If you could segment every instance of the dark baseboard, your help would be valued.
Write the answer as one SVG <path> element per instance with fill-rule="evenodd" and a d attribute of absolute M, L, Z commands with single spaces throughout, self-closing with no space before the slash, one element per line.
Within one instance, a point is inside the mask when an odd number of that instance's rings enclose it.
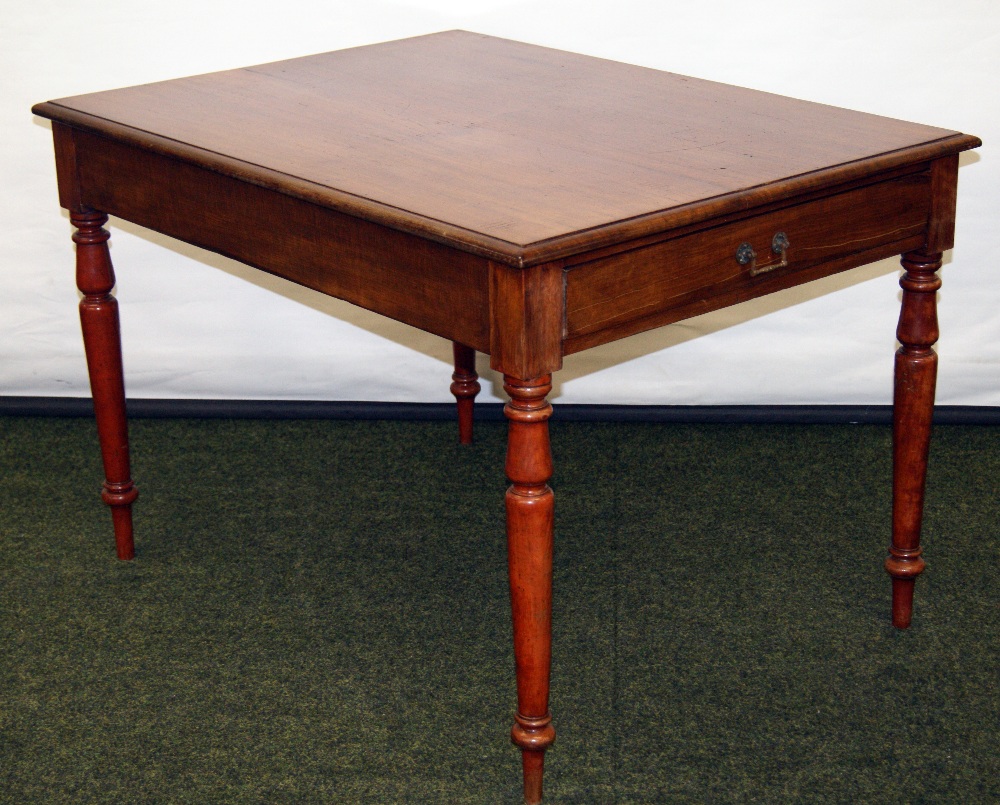
<path fill-rule="evenodd" d="M 779 405 L 689 406 L 564 404 L 556 403 L 554 416 L 558 421 L 753 424 L 887 424 L 891 422 L 891 405 Z M 454 405 L 447 403 L 414 403 L 318 401 L 133 399 L 128 402 L 129 416 L 135 418 L 231 418 L 276 419 L 412 420 L 417 421 L 448 420 L 454 418 Z M 0 416 L 38 416 L 71 417 L 92 416 L 91 398 L 0 396 Z M 935 424 L 1000 425 L 1000 406 L 937 406 L 934 418 Z M 476 406 L 476 418 L 486 421 L 503 420 L 502 403 L 481 403 Z"/>

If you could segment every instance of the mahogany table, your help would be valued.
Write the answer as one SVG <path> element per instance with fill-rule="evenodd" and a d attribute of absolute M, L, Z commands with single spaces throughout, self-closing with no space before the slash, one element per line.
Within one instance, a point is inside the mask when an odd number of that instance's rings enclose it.
<path fill-rule="evenodd" d="M 903 300 L 895 365 L 893 532 L 886 567 L 892 578 L 892 622 L 901 629 L 910 623 L 914 580 L 924 567 L 919 540 L 936 368 L 936 296 L 942 252 L 953 245 L 958 153 L 982 144 L 973 136 L 460 31 L 455 31 L 236 70 L 52 101 L 35 106 L 34 113 L 52 120 L 60 199 L 74 223 L 81 319 L 106 476 L 102 496 L 111 507 L 119 557 L 133 557 L 131 506 L 138 494 L 130 476 L 119 328 L 105 224 L 109 213 L 455 341 L 455 379 L 463 441 L 471 440 L 471 406 L 478 388 L 472 357 L 487 352 L 509 395 L 506 511 L 518 702 L 511 738 L 522 751 L 525 802 L 541 801 L 543 753 L 556 737 L 548 708 L 553 520 L 547 394 L 564 355 L 901 253 Z"/>

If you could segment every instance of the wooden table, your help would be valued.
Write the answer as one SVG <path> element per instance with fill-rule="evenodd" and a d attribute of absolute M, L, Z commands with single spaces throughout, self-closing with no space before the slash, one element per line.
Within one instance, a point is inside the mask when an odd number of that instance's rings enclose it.
<path fill-rule="evenodd" d="M 548 708 L 553 520 L 547 394 L 564 355 L 891 256 L 904 255 L 895 390 L 893 536 L 886 567 L 892 578 L 894 625 L 903 629 L 910 623 L 914 580 L 924 567 L 919 538 L 936 369 L 936 296 L 942 252 L 953 245 L 958 153 L 981 144 L 972 136 L 465 32 L 455 31 L 265 65 L 53 101 L 35 106 L 34 113 L 52 119 L 60 198 L 74 225 L 83 332 L 106 475 L 102 497 L 112 510 L 119 557 L 133 557 L 131 506 L 138 495 L 130 476 L 119 328 L 105 224 L 109 213 L 453 340 L 463 441 L 471 439 L 471 406 L 477 390 L 473 351 L 487 352 L 510 397 L 506 508 L 518 705 L 511 738 L 522 749 L 525 802 L 540 802 L 544 751 L 556 737 Z"/>

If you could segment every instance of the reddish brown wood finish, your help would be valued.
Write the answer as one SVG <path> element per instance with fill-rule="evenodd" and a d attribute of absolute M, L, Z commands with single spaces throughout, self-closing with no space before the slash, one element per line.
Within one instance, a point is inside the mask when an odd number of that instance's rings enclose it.
<path fill-rule="evenodd" d="M 511 736 L 523 752 L 526 802 L 540 801 L 544 750 L 555 739 L 547 704 L 551 637 L 552 492 L 545 395 L 564 355 L 896 254 L 906 253 L 896 375 L 894 538 L 887 567 L 893 576 L 895 624 L 908 624 L 914 576 L 922 569 L 919 534 L 934 379 L 934 272 L 954 233 L 958 153 L 982 144 L 968 135 L 484 36 L 457 31 L 45 103 L 33 111 L 53 121 L 60 200 L 77 222 L 85 340 L 120 555 L 132 553 L 129 505 L 136 495 L 129 474 L 114 283 L 99 209 L 455 341 L 460 424 L 472 408 L 473 350 L 490 354 L 490 367 L 504 374 L 509 395 L 508 534 L 519 709 Z M 769 243 L 778 230 L 788 236 L 787 265 L 755 277 L 735 260 L 736 247 L 745 239 L 767 264 Z"/>
<path fill-rule="evenodd" d="M 73 236 L 76 246 L 77 285 L 83 296 L 79 306 L 83 336 L 106 480 L 103 485 L 102 500 L 111 507 L 118 559 L 129 560 L 134 557 L 134 547 L 131 506 L 139 494 L 131 478 L 119 320 L 116 300 L 111 294 L 115 279 L 107 242 L 110 234 L 102 227 L 108 221 L 105 214 L 93 211 L 71 212 L 71 221 L 78 230 Z"/>
<path fill-rule="evenodd" d="M 517 377 L 536 377 L 551 373 L 561 367 L 565 314 L 565 284 L 563 272 L 558 265 L 545 265 L 522 269 L 516 269 L 500 264 L 491 264 L 490 281 L 490 345 L 491 367 L 499 372 Z"/>
<path fill-rule="evenodd" d="M 931 177 L 926 165 L 923 170 L 887 181 L 854 188 L 795 205 L 760 211 L 740 220 L 686 233 L 630 250 L 617 252 L 567 267 L 565 352 L 570 353 L 742 301 L 922 246 L 931 207 Z M 772 260 L 771 241 L 777 232 L 785 233 L 790 243 L 786 268 L 753 276 L 749 266 L 736 262 L 738 245 L 749 242 L 762 258 Z"/>
<path fill-rule="evenodd" d="M 870 173 L 860 162 L 877 157 L 879 171 L 913 162 L 918 151 L 923 161 L 970 146 L 970 139 L 951 131 L 461 31 L 450 32 L 61 100 L 39 107 L 39 113 L 193 161 L 224 174 L 246 174 L 328 206 L 516 265 L 534 264 L 711 217 Z"/>
<path fill-rule="evenodd" d="M 956 207 L 959 158 L 958 153 L 938 158 L 930 164 L 932 207 L 928 228 L 927 239 L 923 250 L 927 252 L 943 252 L 953 247 L 956 222 Z"/>
<path fill-rule="evenodd" d="M 532 380 L 521 380 L 505 375 L 504 388 L 511 398 L 505 409 L 509 427 L 506 473 L 511 482 L 506 496 L 509 574 L 514 633 L 518 707 L 511 734 L 512 740 L 522 750 L 525 803 L 541 803 L 544 751 L 556 740 L 548 705 L 551 650 L 552 566 L 554 507 L 553 493 L 547 482 L 553 473 L 547 422 L 553 410 L 545 398 L 551 389 L 551 377 L 546 375 Z"/>
<path fill-rule="evenodd" d="M 459 440 L 461 444 L 472 444 L 474 437 L 474 401 L 481 388 L 475 366 L 475 350 L 457 342 L 453 342 L 453 350 L 455 370 L 452 376 L 451 392 L 456 398 L 459 429 Z"/>
<path fill-rule="evenodd" d="M 915 579 L 925 568 L 920 539 L 937 367 L 937 356 L 932 346 L 939 338 L 935 296 L 942 283 L 936 273 L 941 266 L 941 254 L 916 251 L 904 255 L 902 262 L 905 272 L 900 281 L 904 297 L 896 336 L 901 345 L 896 354 L 895 365 L 893 447 L 893 532 L 886 569 L 892 577 L 892 621 L 896 628 L 907 628 L 911 621 Z"/>
<path fill-rule="evenodd" d="M 225 255 L 310 288 L 483 351 L 489 352 L 489 260 L 332 210 L 284 193 L 85 132 L 69 129 L 77 159 L 72 172 L 59 175 L 80 179 L 83 203 L 179 239 Z M 441 304 L 443 298 L 461 298 L 462 305 Z"/>

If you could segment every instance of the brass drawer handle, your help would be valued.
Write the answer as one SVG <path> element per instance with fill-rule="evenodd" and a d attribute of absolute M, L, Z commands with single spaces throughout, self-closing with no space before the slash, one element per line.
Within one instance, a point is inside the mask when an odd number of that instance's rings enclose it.
<path fill-rule="evenodd" d="M 781 257 L 781 261 L 759 267 L 756 262 L 757 256 L 750 242 L 741 243 L 736 252 L 736 260 L 741 265 L 749 265 L 750 276 L 755 276 L 788 266 L 787 250 L 791 244 L 784 232 L 777 232 L 772 239 L 771 249 L 773 253 Z"/>

